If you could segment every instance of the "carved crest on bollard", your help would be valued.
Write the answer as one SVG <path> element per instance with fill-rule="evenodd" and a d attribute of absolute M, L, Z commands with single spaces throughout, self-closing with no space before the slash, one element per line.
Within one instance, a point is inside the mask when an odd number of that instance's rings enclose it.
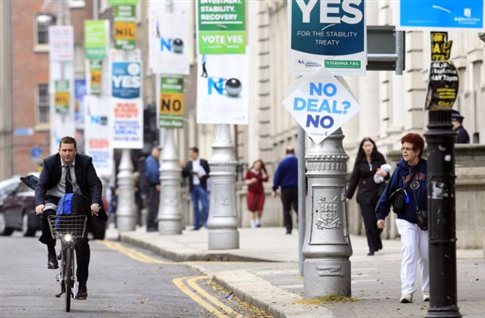
<path fill-rule="evenodd" d="M 321 197 L 319 200 L 320 211 L 316 210 L 317 216 L 317 221 L 316 225 L 317 229 L 321 230 L 328 229 L 338 229 L 342 228 L 342 221 L 339 215 L 340 214 L 337 209 L 337 200 L 338 196 L 336 196 L 331 200 L 327 201 L 327 197 Z"/>

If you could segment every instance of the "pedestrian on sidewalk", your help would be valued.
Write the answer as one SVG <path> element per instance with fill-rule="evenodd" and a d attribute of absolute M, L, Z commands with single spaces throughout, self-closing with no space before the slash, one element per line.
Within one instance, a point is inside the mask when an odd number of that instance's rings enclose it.
<path fill-rule="evenodd" d="M 374 174 L 389 180 L 390 174 L 380 168 L 386 161 L 382 153 L 378 151 L 374 141 L 370 137 L 365 137 L 360 143 L 352 174 L 350 180 L 346 195 L 347 201 L 351 199 L 358 186 L 357 199 L 363 220 L 369 249 L 368 256 L 372 256 L 376 252 L 382 249 L 382 242 L 380 236 L 381 231 L 377 226 L 377 220 L 375 214 L 376 205 L 379 199 L 379 185 L 374 182 Z"/>
<path fill-rule="evenodd" d="M 182 171 L 182 175 L 189 178 L 189 188 L 191 195 L 191 199 L 193 207 L 194 219 L 194 226 L 193 230 L 199 230 L 202 226 L 207 226 L 207 222 L 209 210 L 209 196 L 207 187 L 210 170 L 207 160 L 199 158 L 199 150 L 196 146 L 189 149 L 189 154 L 190 160 L 185 165 Z"/>
<path fill-rule="evenodd" d="M 269 178 L 264 164 L 262 160 L 258 158 L 253 164 L 250 169 L 246 172 L 245 177 L 245 184 L 248 185 L 247 194 L 247 205 L 250 212 L 250 224 L 252 228 L 261 227 L 261 219 L 265 201 L 265 198 L 263 182 L 267 182 Z"/>
<path fill-rule="evenodd" d="M 402 251 L 401 270 L 401 294 L 400 303 L 412 303 L 415 290 L 417 263 L 420 263 L 421 287 L 423 295 L 423 301 L 429 301 L 429 263 L 428 240 L 428 231 L 420 228 L 417 223 L 417 209 L 427 213 L 427 164 L 426 160 L 422 158 L 424 146 L 424 140 L 420 135 L 413 133 L 409 133 L 401 138 L 401 149 L 403 158 L 399 161 L 394 172 L 393 172 L 389 183 L 377 204 L 376 210 L 377 224 L 378 228 L 383 229 L 385 225 L 385 219 L 389 213 L 390 209 L 390 197 L 393 192 L 402 187 L 406 189 L 404 200 L 404 204 L 401 212 L 397 214 L 396 225 L 401 238 Z"/>
<path fill-rule="evenodd" d="M 154 232 L 158 231 L 158 222 L 157 220 L 159 207 L 160 197 L 160 163 L 159 163 L 161 151 L 161 147 L 157 145 L 152 147 L 151 154 L 146 158 L 144 166 L 144 175 L 146 184 L 145 184 L 147 200 L 148 210 L 146 222 L 146 232 Z"/>
<path fill-rule="evenodd" d="M 278 165 L 274 177 L 272 190 L 272 197 L 275 197 L 277 189 L 281 186 L 281 200 L 283 208 L 284 225 L 286 229 L 286 234 L 291 234 L 293 226 L 291 211 L 292 206 L 298 216 L 298 161 L 295 155 L 295 149 L 292 147 L 286 147 L 286 156 Z"/>
<path fill-rule="evenodd" d="M 452 110 L 452 126 L 453 130 L 456 134 L 455 139 L 455 143 L 466 144 L 470 143 L 470 138 L 468 133 L 464 127 L 463 124 L 464 116 L 461 115 L 458 111 L 454 110 Z"/>

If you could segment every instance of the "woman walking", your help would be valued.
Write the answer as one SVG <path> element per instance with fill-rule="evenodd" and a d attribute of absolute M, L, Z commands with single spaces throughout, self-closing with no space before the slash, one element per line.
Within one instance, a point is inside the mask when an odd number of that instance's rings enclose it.
<path fill-rule="evenodd" d="M 357 199 L 364 222 L 365 230 L 369 249 L 368 256 L 372 256 L 376 252 L 382 248 L 382 242 L 380 236 L 380 231 L 376 224 L 377 220 L 375 214 L 376 205 L 379 199 L 378 186 L 374 181 L 374 175 L 376 174 L 386 179 L 390 178 L 388 173 L 380 168 L 386 162 L 384 157 L 378 150 L 373 140 L 366 136 L 361 142 L 358 151 L 346 196 L 349 201 L 352 197 L 358 186 Z"/>
<path fill-rule="evenodd" d="M 252 228 L 259 227 L 261 226 L 261 219 L 264 206 L 265 198 L 263 183 L 264 182 L 268 181 L 269 178 L 264 164 L 262 160 L 258 159 L 253 164 L 250 169 L 246 173 L 245 178 L 245 182 L 248 186 L 247 195 L 247 205 L 250 212 L 250 223 Z"/>
<path fill-rule="evenodd" d="M 402 159 L 398 163 L 396 169 L 393 173 L 389 183 L 381 197 L 376 207 L 377 225 L 382 230 L 385 225 L 385 219 L 389 213 L 391 204 L 390 199 L 391 194 L 396 190 L 402 187 L 406 190 L 403 202 L 402 210 L 397 214 L 396 225 L 401 238 L 402 249 L 401 274 L 401 294 L 400 303 L 411 303 L 413 300 L 413 295 L 415 291 L 415 286 L 417 263 L 419 262 L 421 266 L 421 287 L 423 295 L 423 301 L 429 301 L 429 264 L 428 241 L 428 231 L 420 228 L 417 223 L 417 209 L 427 212 L 427 165 L 426 160 L 421 158 L 424 147 L 424 140 L 419 134 L 409 133 L 401 138 Z"/>

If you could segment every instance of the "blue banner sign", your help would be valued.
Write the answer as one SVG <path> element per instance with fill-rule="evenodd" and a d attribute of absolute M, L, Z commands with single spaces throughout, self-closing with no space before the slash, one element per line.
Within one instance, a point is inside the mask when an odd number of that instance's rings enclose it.
<path fill-rule="evenodd" d="M 112 62 L 112 96 L 117 98 L 124 99 L 134 99 L 140 97 L 141 79 L 141 64 L 138 62 Z"/>
<path fill-rule="evenodd" d="M 289 67 L 291 73 L 299 75 L 309 74 L 324 66 L 335 75 L 364 75 L 367 63 L 366 52 L 366 39 L 365 8 L 364 1 L 353 0 L 330 1 L 326 0 L 290 0 L 289 4 L 290 34 L 291 38 L 290 42 Z"/>
<path fill-rule="evenodd" d="M 455 30 L 459 29 L 480 30 L 485 30 L 484 19 L 484 0 L 479 0 L 400 0 L 398 12 L 398 29 L 411 29 L 420 30 L 424 29 L 443 30 Z"/>

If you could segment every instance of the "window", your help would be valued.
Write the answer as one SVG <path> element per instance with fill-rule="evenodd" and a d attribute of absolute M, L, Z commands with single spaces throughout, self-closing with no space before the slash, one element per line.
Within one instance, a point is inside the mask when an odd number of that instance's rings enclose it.
<path fill-rule="evenodd" d="M 49 118 L 50 120 L 49 112 L 50 108 L 49 101 L 49 93 L 48 84 L 42 83 L 43 84 L 38 84 L 37 93 L 37 113 L 38 115 L 37 120 L 37 124 L 40 125 L 45 124 L 49 124 Z"/>
<path fill-rule="evenodd" d="M 48 45 L 49 41 L 48 40 L 48 30 L 49 26 L 57 24 L 56 23 L 56 17 L 51 15 L 47 15 L 46 14 L 42 15 L 50 18 L 49 22 L 44 20 L 40 21 L 38 15 L 35 20 L 36 29 L 37 41 L 36 45 Z"/>

